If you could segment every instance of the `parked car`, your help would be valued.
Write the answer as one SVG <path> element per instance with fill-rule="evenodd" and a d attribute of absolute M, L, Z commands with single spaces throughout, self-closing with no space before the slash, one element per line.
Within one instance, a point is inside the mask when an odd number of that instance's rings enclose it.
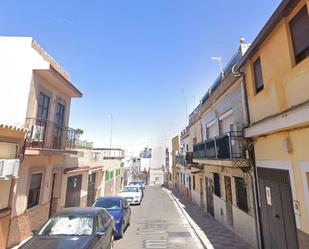
<path fill-rule="evenodd" d="M 144 197 L 144 191 L 142 185 L 140 183 L 132 182 L 133 181 L 129 182 L 130 183 L 126 186 L 131 186 L 138 187 L 142 193 L 142 200 Z"/>
<path fill-rule="evenodd" d="M 102 208 L 67 208 L 52 216 L 42 228 L 39 232 L 33 231 L 34 236 L 19 248 L 26 249 L 31 249 L 35 248 L 44 249 L 94 249 L 98 248 L 109 249 L 113 248 L 114 232 L 115 231 L 114 220 L 108 212 Z"/>
<path fill-rule="evenodd" d="M 143 188 L 141 189 L 145 189 L 145 182 L 141 180 L 133 180 L 135 181 L 131 181 L 130 180 L 129 185 L 139 185 Z"/>
<path fill-rule="evenodd" d="M 125 198 L 129 204 L 136 204 L 140 205 L 142 200 L 142 191 L 140 187 L 138 186 L 127 186 L 123 188 L 119 195 Z"/>
<path fill-rule="evenodd" d="M 115 223 L 115 227 L 116 231 L 115 236 L 118 238 L 122 238 L 125 230 L 130 224 L 131 214 L 131 210 L 130 206 L 124 197 L 118 196 L 107 196 L 103 197 L 100 197 L 96 199 L 93 205 L 93 207 L 101 207 L 105 209 L 109 214 L 113 216 Z"/>

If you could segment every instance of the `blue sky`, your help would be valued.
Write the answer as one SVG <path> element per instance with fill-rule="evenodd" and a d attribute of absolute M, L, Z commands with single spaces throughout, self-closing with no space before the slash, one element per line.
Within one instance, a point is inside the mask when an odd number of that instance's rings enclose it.
<path fill-rule="evenodd" d="M 109 115 L 113 115 L 113 145 L 133 150 L 149 145 L 155 141 L 166 142 L 175 134 L 186 126 L 186 107 L 182 88 L 185 94 L 190 113 L 219 73 L 219 65 L 209 58 L 214 55 L 223 56 L 223 65 L 238 49 L 240 36 L 245 37 L 247 42 L 252 41 L 280 2 L 279 0 L 261 0 L 257 1 L 239 0 L 216 0 L 145 0 L 51 1 L 26 1 L 11 0 L 2 3 L 0 11 L 0 35 L 33 36 L 71 75 L 72 82 L 84 93 L 83 98 L 72 100 L 70 126 L 84 129 L 83 138 L 94 142 L 98 146 L 109 145 L 110 124 Z"/>

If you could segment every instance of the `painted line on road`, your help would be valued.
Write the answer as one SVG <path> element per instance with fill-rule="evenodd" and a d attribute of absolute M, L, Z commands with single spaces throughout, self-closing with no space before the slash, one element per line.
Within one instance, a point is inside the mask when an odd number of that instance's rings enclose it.
<path fill-rule="evenodd" d="M 205 249 L 214 249 L 213 245 L 212 244 L 209 240 L 204 232 L 195 222 L 186 211 L 184 208 L 184 205 L 180 203 L 178 199 L 173 195 L 172 191 L 169 190 L 163 187 L 162 189 L 167 192 L 170 197 L 173 201 L 178 211 L 180 211 L 184 216 L 186 220 L 189 224 L 191 228 L 191 229 L 188 230 L 192 233 L 192 229 L 193 231 L 193 238 L 195 238 L 197 237 L 198 239 L 202 244 Z"/>

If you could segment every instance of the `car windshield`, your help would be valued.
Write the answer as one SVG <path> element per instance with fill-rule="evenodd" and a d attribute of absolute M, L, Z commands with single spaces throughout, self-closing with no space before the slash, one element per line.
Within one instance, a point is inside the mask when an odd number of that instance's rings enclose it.
<path fill-rule="evenodd" d="M 103 200 L 99 200 L 95 201 L 95 202 L 93 206 L 96 207 L 100 207 L 104 208 L 108 210 L 120 210 L 122 206 L 121 204 L 121 200 L 119 199 L 101 199 Z"/>
<path fill-rule="evenodd" d="M 74 236 L 89 235 L 92 233 L 93 229 L 93 217 L 81 216 L 57 216 L 50 219 L 49 220 L 41 230 L 38 235 L 45 236 L 61 235 Z"/>
<path fill-rule="evenodd" d="M 138 188 L 136 187 L 126 187 L 121 191 L 124 192 L 139 192 Z"/>

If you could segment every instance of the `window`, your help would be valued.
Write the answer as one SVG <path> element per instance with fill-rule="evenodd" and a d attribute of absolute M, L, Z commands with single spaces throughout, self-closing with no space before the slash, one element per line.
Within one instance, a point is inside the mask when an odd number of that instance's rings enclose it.
<path fill-rule="evenodd" d="M 28 200 L 27 209 L 31 208 L 39 204 L 40 192 L 41 189 L 42 173 L 31 174 L 31 181 L 28 196 Z"/>
<path fill-rule="evenodd" d="M 262 71 L 261 62 L 259 57 L 253 64 L 254 73 L 255 85 L 256 94 L 263 90 L 264 86 Z"/>
<path fill-rule="evenodd" d="M 218 196 L 219 197 L 221 197 L 220 184 L 220 177 L 218 173 L 213 173 L 214 181 L 214 194 Z"/>
<path fill-rule="evenodd" d="M 47 120 L 48 116 L 49 107 L 50 97 L 46 95 L 41 92 L 40 91 L 38 105 L 37 118 L 38 118 L 42 119 Z"/>
<path fill-rule="evenodd" d="M 194 191 L 195 189 L 195 175 L 193 175 L 192 178 L 192 185 Z"/>
<path fill-rule="evenodd" d="M 299 12 L 290 22 L 290 25 L 289 23 L 291 33 L 294 51 L 295 60 L 296 64 L 300 62 L 309 56 L 309 18 L 307 8 L 305 5 Z"/>
<path fill-rule="evenodd" d="M 105 173 L 105 181 L 108 181 L 110 179 L 109 174 L 109 172 L 107 170 Z"/>
<path fill-rule="evenodd" d="M 236 200 L 238 208 L 246 212 L 248 212 L 248 208 L 247 195 L 246 185 L 243 178 L 235 177 L 235 181 L 236 195 Z"/>
<path fill-rule="evenodd" d="M 206 126 L 206 140 L 209 140 L 214 138 L 218 135 L 217 132 L 217 128 L 216 121 L 213 121 L 209 123 Z"/>
<path fill-rule="evenodd" d="M 0 203 L 0 210 L 5 209 L 9 207 L 9 199 L 11 184 L 12 180 L 10 179 L 6 180 L 3 180 L 5 181 L 0 180 L 0 194 L 1 198 Z"/>
<path fill-rule="evenodd" d="M 234 119 L 232 110 L 230 110 L 224 113 L 225 114 L 220 115 L 219 120 L 219 128 L 220 134 L 221 136 L 226 135 L 231 131 L 234 131 Z"/>
<path fill-rule="evenodd" d="M 56 122 L 57 124 L 61 124 L 61 126 L 64 122 L 64 115 L 65 109 L 64 105 L 63 105 L 59 103 L 57 104 L 56 117 Z"/>

